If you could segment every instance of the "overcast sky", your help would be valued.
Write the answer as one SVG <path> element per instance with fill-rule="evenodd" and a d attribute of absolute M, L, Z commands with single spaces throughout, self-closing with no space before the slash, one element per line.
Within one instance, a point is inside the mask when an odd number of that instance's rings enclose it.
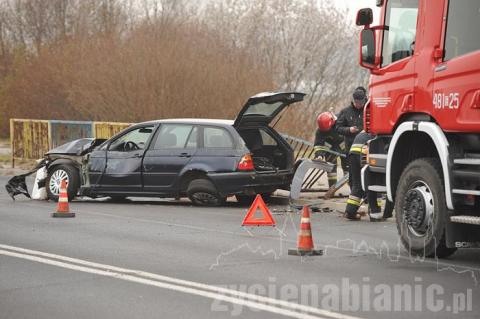
<path fill-rule="evenodd" d="M 336 5 L 342 8 L 347 8 L 350 12 L 350 16 L 354 22 L 354 20 L 359 9 L 368 7 L 373 9 L 374 11 L 374 23 L 377 23 L 379 20 L 379 8 L 376 7 L 376 0 L 330 0 Z"/>

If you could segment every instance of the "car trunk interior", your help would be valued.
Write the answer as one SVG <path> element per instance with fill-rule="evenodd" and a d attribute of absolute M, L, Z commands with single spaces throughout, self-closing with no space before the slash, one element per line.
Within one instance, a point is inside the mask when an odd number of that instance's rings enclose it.
<path fill-rule="evenodd" d="M 291 160 L 289 160 L 291 151 L 273 135 L 269 133 L 267 129 L 263 128 L 242 128 L 237 130 L 252 154 L 254 164 L 256 171 L 262 171 L 283 170 L 291 168 Z"/>

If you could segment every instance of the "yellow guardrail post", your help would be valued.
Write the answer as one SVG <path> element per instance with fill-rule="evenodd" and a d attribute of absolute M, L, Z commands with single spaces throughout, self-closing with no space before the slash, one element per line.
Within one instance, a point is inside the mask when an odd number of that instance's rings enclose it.
<path fill-rule="evenodd" d="M 132 125 L 132 123 L 110 122 L 94 122 L 94 126 L 93 133 L 95 138 L 110 138 L 124 129 Z"/>
<path fill-rule="evenodd" d="M 10 139 L 11 157 L 11 163 L 13 169 L 15 166 L 14 149 L 14 119 L 10 119 Z"/>

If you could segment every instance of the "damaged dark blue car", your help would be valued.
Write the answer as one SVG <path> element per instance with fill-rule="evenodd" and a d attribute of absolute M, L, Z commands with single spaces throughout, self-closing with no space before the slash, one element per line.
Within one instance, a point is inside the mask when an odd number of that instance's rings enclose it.
<path fill-rule="evenodd" d="M 43 182 L 50 200 L 57 200 L 61 181 L 68 180 L 67 192 L 70 200 L 79 195 L 93 198 L 107 196 L 115 200 L 121 200 L 129 196 L 142 197 L 187 197 L 196 205 L 216 206 L 223 204 L 228 196 L 235 195 L 240 202 L 250 203 L 256 194 L 261 194 L 267 199 L 276 189 L 289 189 L 294 171 L 294 156 L 292 148 L 269 123 L 290 105 L 302 101 L 305 95 L 297 92 L 260 93 L 249 99 L 235 120 L 187 119 L 166 119 L 135 124 L 108 140 L 82 139 L 70 142 L 48 152 L 43 160 L 30 174 L 42 167 L 47 167 L 48 176 Z M 24 174 L 11 179 L 6 188 L 12 197 L 18 194 L 27 194 Z"/>

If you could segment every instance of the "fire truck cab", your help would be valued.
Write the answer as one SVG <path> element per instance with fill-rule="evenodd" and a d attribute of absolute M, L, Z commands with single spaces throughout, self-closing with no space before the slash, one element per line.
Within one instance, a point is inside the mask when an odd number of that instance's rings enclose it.
<path fill-rule="evenodd" d="M 360 42 L 360 65 L 370 70 L 369 99 L 364 113 L 365 129 L 376 136 L 369 144 L 369 154 L 362 178 L 364 188 L 386 193 L 389 200 L 394 203 L 397 226 L 402 243 L 412 255 L 445 257 L 454 253 L 457 248 L 478 247 L 480 237 L 480 0 L 377 0 L 377 6 L 381 8 L 380 24 L 372 27 L 373 12 L 370 8 L 359 10 L 357 17 L 357 25 L 363 26 Z"/>

